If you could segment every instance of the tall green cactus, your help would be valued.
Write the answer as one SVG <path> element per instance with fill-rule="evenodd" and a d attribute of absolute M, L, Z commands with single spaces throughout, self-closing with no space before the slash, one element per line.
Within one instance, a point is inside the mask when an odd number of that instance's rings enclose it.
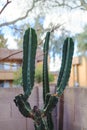
<path fill-rule="evenodd" d="M 34 81 L 35 69 L 35 58 L 37 46 L 37 37 L 36 33 L 34 29 L 28 28 L 30 29 L 26 30 L 24 37 L 23 46 L 23 70 L 22 68 L 23 83 L 24 95 L 27 99 L 31 93 L 31 91 L 34 85 Z"/>
<path fill-rule="evenodd" d="M 55 94 L 51 94 L 50 91 L 49 83 L 48 66 L 48 56 L 49 46 L 50 32 L 47 32 L 44 44 L 43 53 L 44 53 L 43 60 L 43 96 L 44 106 L 42 110 L 39 109 L 38 106 L 34 106 L 32 109 L 28 101 L 27 100 L 30 95 L 34 85 L 35 66 L 35 60 L 37 45 L 37 36 L 35 30 L 31 28 L 30 28 L 25 31 L 25 32 L 23 44 L 23 65 L 22 70 L 23 86 L 24 94 L 21 94 L 15 97 L 14 101 L 15 103 L 22 115 L 28 118 L 32 118 L 34 121 L 35 130 L 54 130 L 53 126 L 52 115 L 52 111 L 56 105 L 58 101 L 58 99 L 63 93 L 67 83 L 69 79 L 71 67 L 73 54 L 74 48 L 74 43 L 72 39 L 73 38 L 68 37 L 64 42 L 63 48 L 62 61 L 60 71 L 57 82 L 56 89 L 57 87 L 57 91 Z"/>
<path fill-rule="evenodd" d="M 46 93 L 49 93 L 50 92 L 49 87 L 49 82 L 48 69 L 48 54 L 49 44 L 50 32 L 47 32 L 47 34 L 45 40 L 43 51 L 44 54 L 42 55 L 44 55 L 43 60 L 43 99 L 45 104 L 45 99 L 46 101 L 45 97 L 46 99 Z"/>
<path fill-rule="evenodd" d="M 62 96 L 61 95 L 63 92 L 69 79 L 72 62 L 72 59 L 74 47 L 74 43 L 72 39 L 73 38 L 66 38 L 66 40 L 64 42 L 63 49 L 62 62 L 59 75 L 57 83 L 57 90 L 58 96 Z"/>
<path fill-rule="evenodd" d="M 48 75 L 48 50 L 49 50 L 49 39 L 50 39 L 50 32 L 47 32 L 47 34 L 46 34 L 45 43 L 44 43 L 44 48 L 43 47 L 44 57 L 43 57 L 43 100 L 44 100 L 44 104 L 46 105 L 47 102 L 48 100 L 48 99 L 46 99 L 46 95 L 47 93 L 50 93 L 50 88 L 49 88 L 49 75 Z M 52 121 L 52 114 L 50 113 L 47 114 L 47 123 L 48 123 L 49 130 L 53 130 L 53 121 Z M 47 101 L 46 100 L 47 100 Z"/>

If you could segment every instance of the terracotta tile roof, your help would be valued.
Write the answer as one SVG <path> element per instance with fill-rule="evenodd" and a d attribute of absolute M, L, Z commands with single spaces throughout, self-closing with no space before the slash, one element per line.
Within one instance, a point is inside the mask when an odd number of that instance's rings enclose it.
<path fill-rule="evenodd" d="M 15 50 L 11 50 L 6 48 L 0 48 L 0 61 L 8 61 L 17 60 L 18 62 L 18 60 L 22 61 L 23 57 L 23 54 L 22 49 Z M 36 62 L 41 61 L 43 60 L 43 51 L 42 53 L 41 49 L 37 49 L 36 60 L 38 61 Z M 9 56 L 10 54 L 10 58 Z M 13 55 L 14 54 L 16 55 Z"/>

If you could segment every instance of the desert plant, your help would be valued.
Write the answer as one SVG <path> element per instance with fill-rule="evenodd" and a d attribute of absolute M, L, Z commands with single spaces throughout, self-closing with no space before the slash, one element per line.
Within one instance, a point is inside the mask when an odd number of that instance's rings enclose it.
<path fill-rule="evenodd" d="M 34 106 L 32 109 L 31 107 L 28 101 L 27 101 L 30 95 L 34 85 L 35 66 L 35 58 L 37 46 L 37 36 L 35 30 L 31 28 L 30 28 L 25 31 L 23 46 L 23 65 L 22 70 L 23 86 L 24 94 L 21 94 L 15 97 L 14 102 L 15 100 L 15 103 L 22 115 L 28 118 L 32 118 L 34 121 L 35 130 L 52 130 L 54 129 L 52 119 L 52 111 L 56 105 L 58 101 L 58 99 L 63 93 L 69 78 L 70 74 L 71 66 L 72 62 L 72 58 L 74 49 L 74 43 L 72 39 L 72 38 L 69 37 L 65 39 L 63 47 L 62 61 L 59 75 L 56 86 L 57 90 L 55 94 L 51 94 L 50 91 L 49 82 L 48 65 L 48 52 L 49 46 L 50 32 L 47 32 L 44 44 L 43 50 L 44 54 L 43 63 L 43 97 L 44 105 L 42 110 L 37 107 L 39 106 Z"/>

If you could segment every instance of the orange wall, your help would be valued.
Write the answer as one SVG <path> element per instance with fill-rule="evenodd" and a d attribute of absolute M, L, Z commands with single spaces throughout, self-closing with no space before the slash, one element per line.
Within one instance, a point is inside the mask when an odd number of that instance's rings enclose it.
<path fill-rule="evenodd" d="M 81 65 L 78 66 L 79 78 L 79 85 L 82 86 L 87 86 L 87 81 L 86 72 L 87 74 L 86 68 L 87 70 L 86 62 L 87 62 L 85 58 L 83 56 L 82 60 Z"/>
<path fill-rule="evenodd" d="M 80 62 L 75 64 L 75 62 L 73 62 L 72 66 L 71 73 L 69 81 L 69 86 L 74 86 L 75 81 L 77 81 L 79 84 L 79 86 L 84 87 L 86 87 L 87 85 L 87 61 L 86 57 L 77 57 L 80 58 Z M 75 67 L 76 65 L 77 67 L 77 76 L 75 76 L 75 69 L 74 71 Z M 73 60 L 74 60 L 74 59 L 73 58 Z"/>
<path fill-rule="evenodd" d="M 69 81 L 69 83 L 68 83 L 70 87 L 73 86 L 74 86 L 74 78 L 73 74 L 74 68 L 72 67 L 70 76 Z"/>

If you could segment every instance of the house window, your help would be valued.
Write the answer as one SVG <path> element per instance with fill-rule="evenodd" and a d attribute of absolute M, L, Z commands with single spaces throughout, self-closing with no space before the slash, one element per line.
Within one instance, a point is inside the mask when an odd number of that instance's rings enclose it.
<path fill-rule="evenodd" d="M 4 81 L 0 81 L 0 87 L 4 87 Z"/>
<path fill-rule="evenodd" d="M 0 63 L 0 70 L 10 70 L 10 63 L 4 62 L 6 63 Z"/>
<path fill-rule="evenodd" d="M 4 84 L 4 88 L 9 88 L 10 86 L 10 85 L 9 81 L 5 81 Z"/>
<path fill-rule="evenodd" d="M 10 70 L 10 63 L 4 63 L 4 70 Z"/>
<path fill-rule="evenodd" d="M 17 63 L 13 63 L 12 66 L 12 70 L 15 71 L 19 68 L 18 67 Z"/>
<path fill-rule="evenodd" d="M 4 66 L 3 67 L 3 63 L 0 63 L 0 70 L 3 70 Z"/>
<path fill-rule="evenodd" d="M 10 82 L 8 81 L 0 81 L 0 87 L 5 88 L 9 88 L 10 86 Z"/>

